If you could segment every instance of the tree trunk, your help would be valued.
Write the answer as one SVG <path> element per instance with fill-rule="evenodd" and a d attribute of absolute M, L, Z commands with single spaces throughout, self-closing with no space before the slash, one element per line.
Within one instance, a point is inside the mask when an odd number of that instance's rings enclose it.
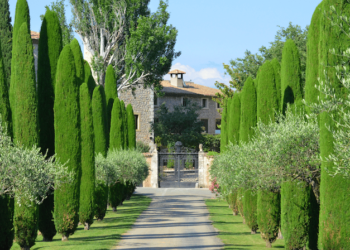
<path fill-rule="evenodd" d="M 62 235 L 62 241 L 68 241 L 68 235 Z"/>
<path fill-rule="evenodd" d="M 30 247 L 21 247 L 21 250 L 30 250 Z"/>
<path fill-rule="evenodd" d="M 243 216 L 243 224 L 246 224 L 245 219 Z"/>
<path fill-rule="evenodd" d="M 238 212 L 237 211 L 233 211 L 233 216 L 237 216 L 238 214 Z"/>
<path fill-rule="evenodd" d="M 272 247 L 272 243 L 268 240 L 266 240 L 266 246 L 267 248 L 271 248 Z"/>
<path fill-rule="evenodd" d="M 89 223 L 87 223 L 85 222 L 84 230 L 89 230 L 90 228 L 90 227 Z"/>
<path fill-rule="evenodd" d="M 112 207 L 113 211 L 116 212 L 117 211 L 117 207 Z"/>
<path fill-rule="evenodd" d="M 251 233 L 252 235 L 256 234 L 256 230 L 253 230 L 252 228 Z"/>
<path fill-rule="evenodd" d="M 278 235 L 278 239 L 283 239 L 283 236 L 281 232 L 281 229 L 279 229 Z"/>
<path fill-rule="evenodd" d="M 51 242 L 52 240 L 52 238 L 46 238 L 43 234 L 43 242 Z"/>

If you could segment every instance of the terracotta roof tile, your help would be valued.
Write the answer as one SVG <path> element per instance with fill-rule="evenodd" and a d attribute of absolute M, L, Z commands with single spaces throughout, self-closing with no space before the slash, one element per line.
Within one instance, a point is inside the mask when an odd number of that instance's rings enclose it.
<path fill-rule="evenodd" d="M 39 32 L 31 31 L 31 39 L 34 40 L 39 40 L 40 36 L 40 33 Z"/>
<path fill-rule="evenodd" d="M 220 92 L 220 90 L 201 85 L 193 83 L 194 82 L 185 82 L 186 86 L 187 87 L 181 88 L 179 88 L 171 85 L 170 81 L 166 80 L 161 81 L 161 83 L 163 87 L 162 91 L 166 94 L 187 95 L 195 95 L 210 96 L 214 97 L 216 93 Z"/>
<path fill-rule="evenodd" d="M 186 72 L 176 69 L 173 70 L 168 73 L 169 74 L 186 74 Z"/>

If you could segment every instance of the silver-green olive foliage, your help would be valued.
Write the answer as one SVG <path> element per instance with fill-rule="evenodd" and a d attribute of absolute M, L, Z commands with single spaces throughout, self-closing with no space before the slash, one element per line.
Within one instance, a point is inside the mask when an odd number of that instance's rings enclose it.
<path fill-rule="evenodd" d="M 29 204 L 20 204 L 23 201 L 33 201 L 40 205 L 43 201 L 52 190 L 59 188 L 62 183 L 71 181 L 72 177 L 64 163 L 60 164 L 55 160 L 55 156 L 46 159 L 46 155 L 43 155 L 38 147 L 34 146 L 30 148 L 14 145 L 8 135 L 6 130 L 3 125 L 1 115 L 0 118 L 0 196 L 6 194 L 16 198 L 16 200 L 20 205 L 31 205 Z"/>
<path fill-rule="evenodd" d="M 319 158 L 319 131 L 316 116 L 312 116 L 307 120 L 304 114 L 298 114 L 297 112 L 287 111 L 286 116 L 278 115 L 275 123 L 271 123 L 267 125 L 259 122 L 255 131 L 255 135 L 249 143 L 243 143 L 239 146 L 230 144 L 225 152 L 216 157 L 210 171 L 212 176 L 217 178 L 220 185 L 234 189 L 241 188 L 255 190 L 263 189 L 266 190 L 274 190 L 279 189 L 282 182 L 286 180 L 297 179 L 311 184 L 317 197 L 319 197 L 320 161 Z"/>

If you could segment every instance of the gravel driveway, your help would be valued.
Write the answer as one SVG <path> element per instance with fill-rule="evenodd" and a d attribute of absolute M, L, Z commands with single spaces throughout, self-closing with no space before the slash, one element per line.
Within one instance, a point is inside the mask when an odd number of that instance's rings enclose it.
<path fill-rule="evenodd" d="M 137 188 L 135 193 L 146 195 L 153 199 L 149 208 L 142 213 L 135 223 L 132 229 L 122 236 L 122 239 L 116 249 L 145 249 L 149 250 L 166 249 L 201 249 L 210 250 L 223 248 L 223 244 L 220 239 L 216 237 L 217 233 L 209 220 L 209 213 L 204 202 L 204 199 L 215 197 L 208 189 L 189 189 L 161 188 L 157 189 L 149 188 Z"/>

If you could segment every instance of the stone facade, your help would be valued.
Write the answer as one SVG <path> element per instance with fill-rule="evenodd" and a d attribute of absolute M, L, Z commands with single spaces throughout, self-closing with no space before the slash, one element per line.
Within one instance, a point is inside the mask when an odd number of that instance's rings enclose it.
<path fill-rule="evenodd" d="M 207 101 L 207 107 L 200 110 L 199 111 L 199 119 L 207 119 L 208 121 L 208 133 L 211 134 L 215 134 L 216 126 L 216 120 L 221 120 L 221 116 L 217 108 L 217 103 L 211 99 L 213 98 L 211 97 L 194 95 L 196 96 L 190 95 L 185 95 L 183 96 L 166 94 L 165 96 L 161 97 L 158 98 L 158 104 L 155 108 L 155 112 L 159 109 L 160 105 L 164 103 L 167 108 L 168 108 L 170 112 L 173 111 L 173 107 L 175 106 L 182 105 L 183 101 L 183 98 L 187 98 L 190 102 L 195 103 L 197 103 L 201 108 L 202 103 L 202 99 L 206 99 Z"/>
<path fill-rule="evenodd" d="M 153 133 L 149 131 L 151 131 L 151 124 L 154 120 L 154 92 L 150 89 L 146 89 L 140 86 L 135 89 L 134 93 L 130 90 L 126 90 L 118 92 L 119 99 L 124 101 L 125 105 L 131 104 L 134 111 L 134 115 L 138 115 L 138 128 L 136 131 L 136 140 L 141 141 L 148 145 L 153 146 Z"/>

